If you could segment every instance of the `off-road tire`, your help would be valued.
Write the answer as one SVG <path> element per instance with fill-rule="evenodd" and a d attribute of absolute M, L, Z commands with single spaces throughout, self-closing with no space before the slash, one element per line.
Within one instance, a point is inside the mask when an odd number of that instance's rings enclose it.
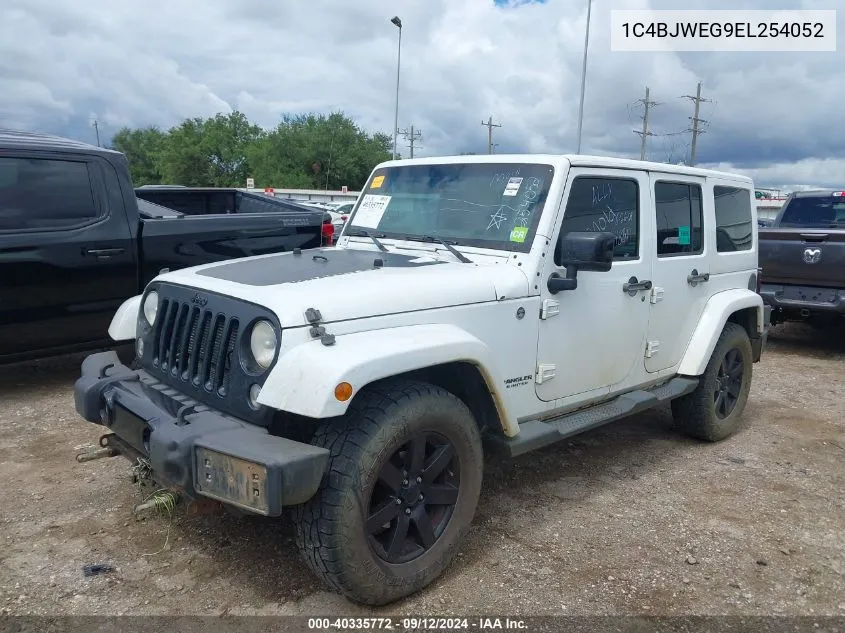
<path fill-rule="evenodd" d="M 735 433 L 739 426 L 741 416 L 748 398 L 752 377 L 753 356 L 751 343 L 747 332 L 743 327 L 735 323 L 729 322 L 725 326 L 719 338 L 706 368 L 700 379 L 699 384 L 693 392 L 672 401 L 671 407 L 676 428 L 683 433 L 701 440 L 713 442 L 720 441 Z M 727 354 L 734 349 L 738 351 L 742 360 L 742 379 L 739 395 L 733 408 L 725 418 L 721 418 L 716 414 L 715 399 L 721 365 Z"/>
<path fill-rule="evenodd" d="M 318 577 L 353 601 L 371 605 L 384 605 L 414 593 L 435 580 L 452 561 L 475 513 L 482 481 L 483 453 L 479 430 L 473 415 L 462 401 L 444 389 L 424 382 L 395 380 L 368 387 L 356 396 L 344 417 L 327 420 L 319 425 L 311 443 L 331 450 L 327 472 L 316 495 L 308 503 L 294 507 L 297 544 L 308 565 Z M 437 433 L 452 444 L 460 468 L 457 500 L 440 536 L 428 550 L 409 562 L 390 564 L 374 552 L 366 526 L 370 499 L 382 468 L 408 439 L 423 431 Z"/>

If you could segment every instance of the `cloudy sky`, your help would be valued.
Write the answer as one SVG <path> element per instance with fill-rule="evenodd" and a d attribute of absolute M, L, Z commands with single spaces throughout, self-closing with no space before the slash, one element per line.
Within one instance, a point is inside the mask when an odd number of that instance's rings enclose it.
<path fill-rule="evenodd" d="M 587 0 L 391 0 L 1 0 L 0 5 L 0 126 L 52 132 L 93 142 L 95 118 L 105 139 L 123 126 L 171 126 L 183 118 L 239 110 L 264 127 L 272 127 L 283 113 L 343 111 L 368 130 L 392 131 L 398 31 L 389 21 L 397 12 L 403 20 L 399 128 L 413 125 L 424 134 L 418 156 L 486 150 L 487 130 L 480 122 L 493 115 L 496 152 L 574 152 Z M 639 104 L 647 84 L 657 105 L 651 110 L 649 159 L 677 162 L 688 154 L 692 102 L 686 98 L 703 81 L 701 117 L 709 121 L 698 145 L 698 164 L 740 170 L 757 178 L 759 186 L 845 185 L 845 42 L 834 53 L 623 53 L 610 51 L 610 9 L 677 9 L 678 0 L 593 0 L 582 152 L 639 157 Z M 730 0 L 731 9 L 833 9 L 840 0 Z M 713 0 L 684 0 L 685 8 L 706 8 Z M 839 12 L 838 31 L 845 34 L 845 9 Z"/>

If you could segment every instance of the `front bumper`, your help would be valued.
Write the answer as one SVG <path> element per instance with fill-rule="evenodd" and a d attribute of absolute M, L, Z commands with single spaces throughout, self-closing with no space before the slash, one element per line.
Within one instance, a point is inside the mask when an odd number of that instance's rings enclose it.
<path fill-rule="evenodd" d="M 263 428 L 220 413 L 160 383 L 144 370 L 134 371 L 121 364 L 115 351 L 89 355 L 82 363 L 81 374 L 74 387 L 76 411 L 87 421 L 107 427 L 118 437 L 127 457 L 142 457 L 148 460 L 156 478 L 163 483 L 182 490 L 190 497 L 204 496 L 236 506 L 246 511 L 269 516 L 280 516 L 283 507 L 303 503 L 315 494 L 321 482 L 329 457 L 327 449 L 271 435 Z"/>
<path fill-rule="evenodd" d="M 769 306 L 777 313 L 782 313 L 788 316 L 830 315 L 845 315 L 845 289 L 840 289 L 811 286 L 763 283 L 760 292 L 765 304 Z"/>

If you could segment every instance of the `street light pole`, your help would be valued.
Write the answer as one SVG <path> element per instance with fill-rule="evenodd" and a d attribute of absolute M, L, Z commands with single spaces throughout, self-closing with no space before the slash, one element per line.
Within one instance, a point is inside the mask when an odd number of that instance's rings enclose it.
<path fill-rule="evenodd" d="M 398 118 L 399 92 L 400 67 L 401 59 L 401 46 L 402 22 L 398 16 L 395 16 L 391 19 L 391 23 L 398 27 L 399 31 L 398 45 L 397 64 L 396 89 L 395 108 L 395 116 L 393 134 L 393 160 L 396 160 L 397 156 Z"/>
<path fill-rule="evenodd" d="M 582 136 L 583 115 L 585 94 L 585 84 L 587 64 L 587 60 L 589 37 L 592 0 L 588 0 L 585 37 L 582 68 L 580 97 L 577 136 L 577 149 L 576 153 L 580 154 L 581 150 Z"/>

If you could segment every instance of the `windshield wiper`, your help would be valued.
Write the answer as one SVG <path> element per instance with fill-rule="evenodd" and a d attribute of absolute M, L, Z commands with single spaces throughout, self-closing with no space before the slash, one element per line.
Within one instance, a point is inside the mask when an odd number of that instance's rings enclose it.
<path fill-rule="evenodd" d="M 352 236 L 363 237 L 367 237 L 371 239 L 382 252 L 389 252 L 387 248 L 380 241 L 377 237 L 368 231 L 360 229 L 353 232 L 349 234 Z M 385 237 L 382 234 L 381 237 Z"/>
<path fill-rule="evenodd" d="M 402 238 L 408 241 L 429 242 L 435 242 L 441 244 L 446 248 L 458 259 L 463 263 L 472 263 L 472 261 L 452 246 L 452 244 L 457 244 L 457 242 L 450 243 L 440 238 L 427 235 L 421 236 L 407 236 L 407 235 Z"/>

